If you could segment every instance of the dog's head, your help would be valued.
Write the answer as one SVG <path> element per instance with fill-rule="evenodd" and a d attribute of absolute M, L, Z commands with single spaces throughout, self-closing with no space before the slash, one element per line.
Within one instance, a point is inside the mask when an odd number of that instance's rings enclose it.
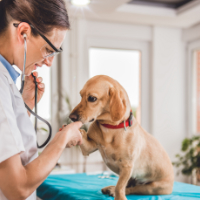
<path fill-rule="evenodd" d="M 128 97 L 126 92 L 122 86 L 118 82 L 111 78 L 107 76 L 103 75 L 99 75 L 94 77 L 87 81 L 83 88 L 80 92 L 82 98 L 80 103 L 74 108 L 70 115 L 71 120 L 76 121 L 80 121 L 83 123 L 91 122 L 95 120 L 99 120 L 111 122 L 115 123 L 120 121 L 125 115 L 130 113 L 130 105 Z"/>

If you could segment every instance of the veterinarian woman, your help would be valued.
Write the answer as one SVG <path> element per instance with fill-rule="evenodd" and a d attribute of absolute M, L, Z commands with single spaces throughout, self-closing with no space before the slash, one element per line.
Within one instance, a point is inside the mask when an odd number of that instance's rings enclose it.
<path fill-rule="evenodd" d="M 69 146 L 80 144 L 82 139 L 79 129 L 82 124 L 78 122 L 68 125 L 55 134 L 55 136 L 42 153 L 38 157 L 36 142 L 36 135 L 23 101 L 32 109 L 34 108 L 34 102 L 35 94 L 34 89 L 35 85 L 31 72 L 44 64 L 51 67 L 55 53 L 61 52 L 60 48 L 65 36 L 66 32 L 69 28 L 69 24 L 68 17 L 63 0 L 0 0 L 0 200 L 22 200 L 26 199 L 31 200 L 36 200 L 36 195 L 35 190 L 45 179 L 54 167 L 66 145 Z M 15 65 L 21 70 L 23 69 L 24 57 L 24 48 L 25 38 L 27 43 L 27 56 L 25 70 L 26 79 L 22 97 L 14 84 L 19 75 L 11 65 Z M 37 101 L 39 102 L 44 92 L 44 85 L 41 77 L 37 77 L 38 87 L 38 97 Z"/>

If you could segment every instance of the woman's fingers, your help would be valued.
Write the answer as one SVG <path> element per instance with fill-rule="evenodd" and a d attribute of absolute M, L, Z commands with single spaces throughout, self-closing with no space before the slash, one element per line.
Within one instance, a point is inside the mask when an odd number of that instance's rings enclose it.
<path fill-rule="evenodd" d="M 71 148 L 73 146 L 81 145 L 82 141 L 81 140 L 75 141 L 77 140 L 72 140 L 74 141 L 70 141 L 66 146 L 66 147 Z"/>
<path fill-rule="evenodd" d="M 41 83 L 43 80 L 43 78 L 41 77 L 37 77 L 36 80 L 37 83 Z"/>
<path fill-rule="evenodd" d="M 45 88 L 45 84 L 43 82 L 42 84 L 43 78 L 41 77 L 37 77 L 36 75 L 36 81 L 38 84 L 38 88 L 40 89 L 44 89 Z M 35 71 L 34 73 L 36 73 Z M 35 74 L 34 75 L 35 77 Z"/>
<path fill-rule="evenodd" d="M 66 148 L 70 148 L 71 147 L 69 143 L 68 145 L 67 143 Z"/>
<path fill-rule="evenodd" d="M 62 131 L 63 128 L 67 126 L 68 125 L 62 125 L 62 127 L 58 129 L 60 130 L 58 131 Z"/>
<path fill-rule="evenodd" d="M 45 86 L 43 82 L 42 84 L 43 78 L 42 77 L 38 77 L 38 73 L 37 72 L 33 72 L 33 74 L 36 78 L 36 82 L 38 83 L 38 87 L 41 89 L 45 88 Z M 34 81 L 34 79 L 32 75 L 32 74 L 28 76 L 26 76 L 26 80 L 29 79 L 32 81 L 30 82 Z"/>
<path fill-rule="evenodd" d="M 72 123 L 75 129 L 76 127 L 77 129 L 82 128 L 80 127 L 84 124 L 80 121 L 75 122 Z"/>
<path fill-rule="evenodd" d="M 78 141 L 77 145 L 79 145 L 79 147 L 82 143 L 82 139 Z"/>
<path fill-rule="evenodd" d="M 33 74 L 36 78 L 38 76 L 38 72 L 36 71 L 34 71 Z"/>
<path fill-rule="evenodd" d="M 70 147 L 78 145 L 79 142 L 78 142 L 74 140 L 75 141 L 72 141 L 68 144 L 66 145 Z"/>
<path fill-rule="evenodd" d="M 44 89 L 45 88 L 45 84 L 44 83 L 40 83 L 39 85 L 38 83 L 38 88 L 40 89 Z"/>
<path fill-rule="evenodd" d="M 42 83 L 43 79 L 42 77 L 38 77 L 38 72 L 33 72 L 33 74 L 36 78 L 36 82 L 38 83 L 38 87 L 42 89 L 43 88 L 45 87 L 44 83 Z M 31 74 L 30 76 L 33 78 Z"/>
<path fill-rule="evenodd" d="M 68 142 L 66 146 L 67 147 L 69 147 L 79 145 L 82 143 L 82 135 L 79 130 L 79 129 L 82 125 L 82 122 L 74 122 L 70 124 L 66 126 L 67 125 L 63 125 L 59 130 L 66 134 L 67 134 Z"/>
<path fill-rule="evenodd" d="M 66 145 L 67 148 L 71 148 L 73 145 L 71 142 Z"/>

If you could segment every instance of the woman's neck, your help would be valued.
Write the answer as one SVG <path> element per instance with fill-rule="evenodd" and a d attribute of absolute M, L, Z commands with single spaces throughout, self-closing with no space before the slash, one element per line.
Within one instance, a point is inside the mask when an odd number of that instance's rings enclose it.
<path fill-rule="evenodd" d="M 12 66 L 14 63 L 13 48 L 12 40 L 11 35 L 8 30 L 7 32 L 6 30 L 6 32 L 0 35 L 0 53 Z"/>

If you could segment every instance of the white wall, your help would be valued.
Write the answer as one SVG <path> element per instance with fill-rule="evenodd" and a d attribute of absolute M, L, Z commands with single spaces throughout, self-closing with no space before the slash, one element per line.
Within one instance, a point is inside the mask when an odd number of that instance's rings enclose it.
<path fill-rule="evenodd" d="M 185 46 L 182 40 L 182 29 L 159 27 L 154 27 L 153 34 L 153 46 L 152 50 L 153 54 L 152 77 L 152 133 L 158 140 L 163 146 L 166 150 L 172 161 L 175 161 L 175 154 L 179 153 L 181 148 L 181 142 L 186 136 L 186 90 L 185 57 Z M 176 177 L 176 180 L 185 180 L 180 177 Z"/>
<path fill-rule="evenodd" d="M 74 106 L 80 101 L 79 92 L 83 85 L 89 77 L 88 60 L 88 49 L 91 45 L 96 47 L 101 46 L 119 48 L 130 48 L 135 45 L 144 52 L 145 58 L 143 65 L 143 80 L 147 80 L 142 84 L 143 100 L 143 107 L 144 111 L 143 115 L 145 128 L 159 140 L 166 150 L 172 161 L 174 161 L 175 155 L 180 152 L 181 143 L 186 134 L 186 114 L 185 103 L 186 95 L 185 88 L 186 84 L 185 47 L 181 29 L 161 27 L 139 26 L 129 24 L 125 24 L 97 21 L 93 21 L 78 19 L 72 19 L 72 29 L 67 36 L 64 46 L 65 51 L 62 57 L 62 65 L 63 69 L 62 78 L 62 88 L 70 94 Z M 63 163 L 72 163 L 83 162 L 83 156 L 75 149 L 67 149 L 60 160 Z M 97 162 L 101 160 L 99 155 L 95 154 L 90 156 L 89 161 L 91 163 L 90 167 L 96 170 L 101 170 L 103 165 L 97 164 L 91 164 L 96 159 Z M 72 165 L 76 167 L 77 171 L 81 173 L 82 166 Z M 181 176 L 175 180 L 184 180 Z"/>
<path fill-rule="evenodd" d="M 184 43 L 185 41 L 188 45 L 190 42 L 193 42 L 199 39 L 200 39 L 200 23 L 199 23 L 194 26 L 187 29 L 184 29 L 183 32 L 183 37 Z"/>

